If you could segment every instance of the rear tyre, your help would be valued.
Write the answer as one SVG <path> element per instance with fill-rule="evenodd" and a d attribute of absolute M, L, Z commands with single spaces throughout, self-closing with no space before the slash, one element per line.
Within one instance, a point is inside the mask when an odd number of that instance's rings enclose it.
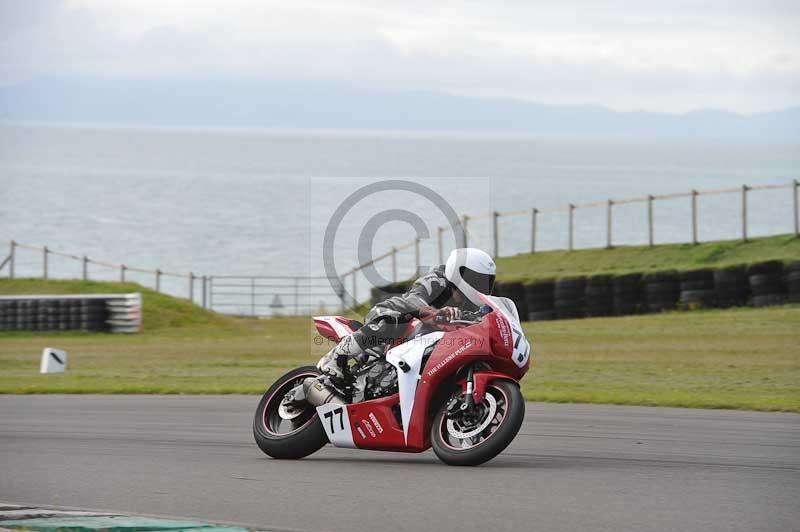
<path fill-rule="evenodd" d="M 281 408 L 281 402 L 286 394 L 306 378 L 321 375 L 315 366 L 306 366 L 291 371 L 280 378 L 271 386 L 261 398 L 254 417 L 253 430 L 255 440 L 260 449 L 269 456 L 280 459 L 299 459 L 314 453 L 325 445 L 328 440 L 315 408 L 308 404 L 303 408 L 289 412 Z"/>
<path fill-rule="evenodd" d="M 482 402 L 474 408 L 481 410 L 476 418 L 467 421 L 459 415 L 451 420 L 447 415 L 447 404 L 442 405 L 433 420 L 431 431 L 431 440 L 433 449 L 438 458 L 448 465 L 473 466 L 487 462 L 502 452 L 516 436 L 523 422 L 525 410 L 524 400 L 517 384 L 506 380 L 496 380 L 487 384 L 485 396 Z"/>

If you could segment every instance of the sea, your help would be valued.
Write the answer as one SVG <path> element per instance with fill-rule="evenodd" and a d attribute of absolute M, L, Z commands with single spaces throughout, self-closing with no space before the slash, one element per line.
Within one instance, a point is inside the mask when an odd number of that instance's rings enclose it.
<path fill-rule="evenodd" d="M 697 234 L 701 241 L 739 238 L 742 230 L 742 186 L 789 184 L 800 177 L 800 142 L 707 141 L 604 138 L 560 138 L 416 133 L 116 126 L 85 124 L 0 123 L 0 262 L 6 256 L 10 240 L 129 267 L 212 276 L 304 276 L 341 275 L 398 247 L 394 269 L 389 257 L 374 263 L 380 279 L 405 278 L 440 261 L 439 230 L 444 255 L 456 244 L 453 217 L 467 215 L 467 244 L 494 252 L 494 213 L 499 212 L 497 252 L 502 256 L 531 251 L 532 209 L 537 208 L 535 250 L 564 249 L 569 243 L 569 204 L 578 205 L 573 214 L 573 247 L 605 247 L 607 239 L 607 201 L 687 192 L 737 188 L 735 192 L 697 196 Z M 752 191 L 747 194 L 748 234 L 753 237 L 793 232 L 792 188 Z M 653 233 L 656 244 L 691 240 L 691 197 L 654 200 Z M 612 243 L 616 245 L 648 243 L 647 201 L 614 204 L 612 212 Z M 42 275 L 42 252 L 18 248 L 14 273 L 20 276 Z M 51 277 L 80 277 L 81 262 L 52 255 L 47 266 Z M 117 279 L 120 271 L 92 263 L 90 278 Z M 164 277 L 164 288 L 180 293 L 186 287 L 185 279 Z M 374 276 L 358 278 L 357 297 L 364 300 Z M 151 285 L 153 275 L 128 271 L 128 279 Z M 419 261 L 412 244 L 419 237 Z"/>

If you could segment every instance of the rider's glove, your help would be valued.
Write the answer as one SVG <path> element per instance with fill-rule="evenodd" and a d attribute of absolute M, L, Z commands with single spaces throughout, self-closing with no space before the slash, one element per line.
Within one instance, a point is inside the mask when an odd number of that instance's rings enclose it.
<path fill-rule="evenodd" d="M 437 315 L 438 309 L 428 306 L 419 308 L 417 313 L 418 317 L 421 321 L 433 321 Z"/>
<path fill-rule="evenodd" d="M 444 307 L 438 310 L 436 314 L 437 319 L 440 320 L 449 322 L 461 319 L 461 309 L 457 307 Z"/>
<path fill-rule="evenodd" d="M 461 309 L 454 307 L 446 307 L 439 309 L 431 307 L 422 307 L 418 312 L 419 319 L 423 321 L 431 321 L 448 322 L 460 319 L 461 317 Z"/>

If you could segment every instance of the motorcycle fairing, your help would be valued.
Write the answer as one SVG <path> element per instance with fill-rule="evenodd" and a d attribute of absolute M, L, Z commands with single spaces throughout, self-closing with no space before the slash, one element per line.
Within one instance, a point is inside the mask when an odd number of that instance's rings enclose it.
<path fill-rule="evenodd" d="M 343 338 L 351 334 L 355 331 L 352 320 L 341 316 L 314 316 L 313 319 L 316 327 L 319 334 L 331 341 L 337 343 Z"/>
<path fill-rule="evenodd" d="M 408 433 L 414 408 L 422 361 L 426 349 L 444 337 L 444 332 L 436 331 L 405 342 L 389 350 L 386 355 L 386 360 L 395 367 L 398 377 L 398 393 L 390 396 L 349 405 L 328 404 L 317 407 L 317 411 L 330 442 L 336 447 L 356 447 L 366 449 L 420 452 L 428 448 L 422 443 L 409 446 Z M 402 423 L 398 423 L 392 410 L 393 406 L 399 404 Z M 401 369 L 405 364 L 407 371 Z"/>
<path fill-rule="evenodd" d="M 413 339 L 389 350 L 386 355 L 386 360 L 396 368 L 398 377 L 398 388 L 403 429 L 405 444 L 408 439 L 408 429 L 414 405 L 417 386 L 420 376 L 421 364 L 426 348 L 440 340 L 445 335 L 440 330 Z M 401 367 L 404 361 L 407 366 L 405 372 Z"/>
<path fill-rule="evenodd" d="M 530 354 L 530 345 L 525 337 L 516 307 L 511 299 L 495 296 L 482 296 L 484 302 L 491 306 L 505 318 L 511 329 L 513 346 L 512 351 L 511 358 L 515 365 L 520 368 L 525 368 L 529 362 Z"/>

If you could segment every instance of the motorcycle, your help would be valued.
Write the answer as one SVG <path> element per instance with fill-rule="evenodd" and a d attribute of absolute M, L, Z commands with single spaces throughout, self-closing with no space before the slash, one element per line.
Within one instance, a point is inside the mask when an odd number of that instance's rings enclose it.
<path fill-rule="evenodd" d="M 414 318 L 409 321 L 401 338 L 385 348 L 385 355 L 370 350 L 352 365 L 343 365 L 344 378 L 337 378 L 322 374 L 315 366 L 300 367 L 279 378 L 262 396 L 254 417 L 253 430 L 256 443 L 265 454 L 278 459 L 299 459 L 314 453 L 329 442 L 337 447 L 418 453 L 432 448 L 440 460 L 449 465 L 477 465 L 492 459 L 504 450 L 518 433 L 524 418 L 525 404 L 518 384 L 530 367 L 530 345 L 524 335 L 516 307 L 510 299 L 479 294 L 482 305 L 477 312 L 463 313 L 460 320 L 446 321 Z M 313 318 L 319 333 L 334 343 L 361 327 L 361 323 L 339 316 L 319 316 Z"/>

